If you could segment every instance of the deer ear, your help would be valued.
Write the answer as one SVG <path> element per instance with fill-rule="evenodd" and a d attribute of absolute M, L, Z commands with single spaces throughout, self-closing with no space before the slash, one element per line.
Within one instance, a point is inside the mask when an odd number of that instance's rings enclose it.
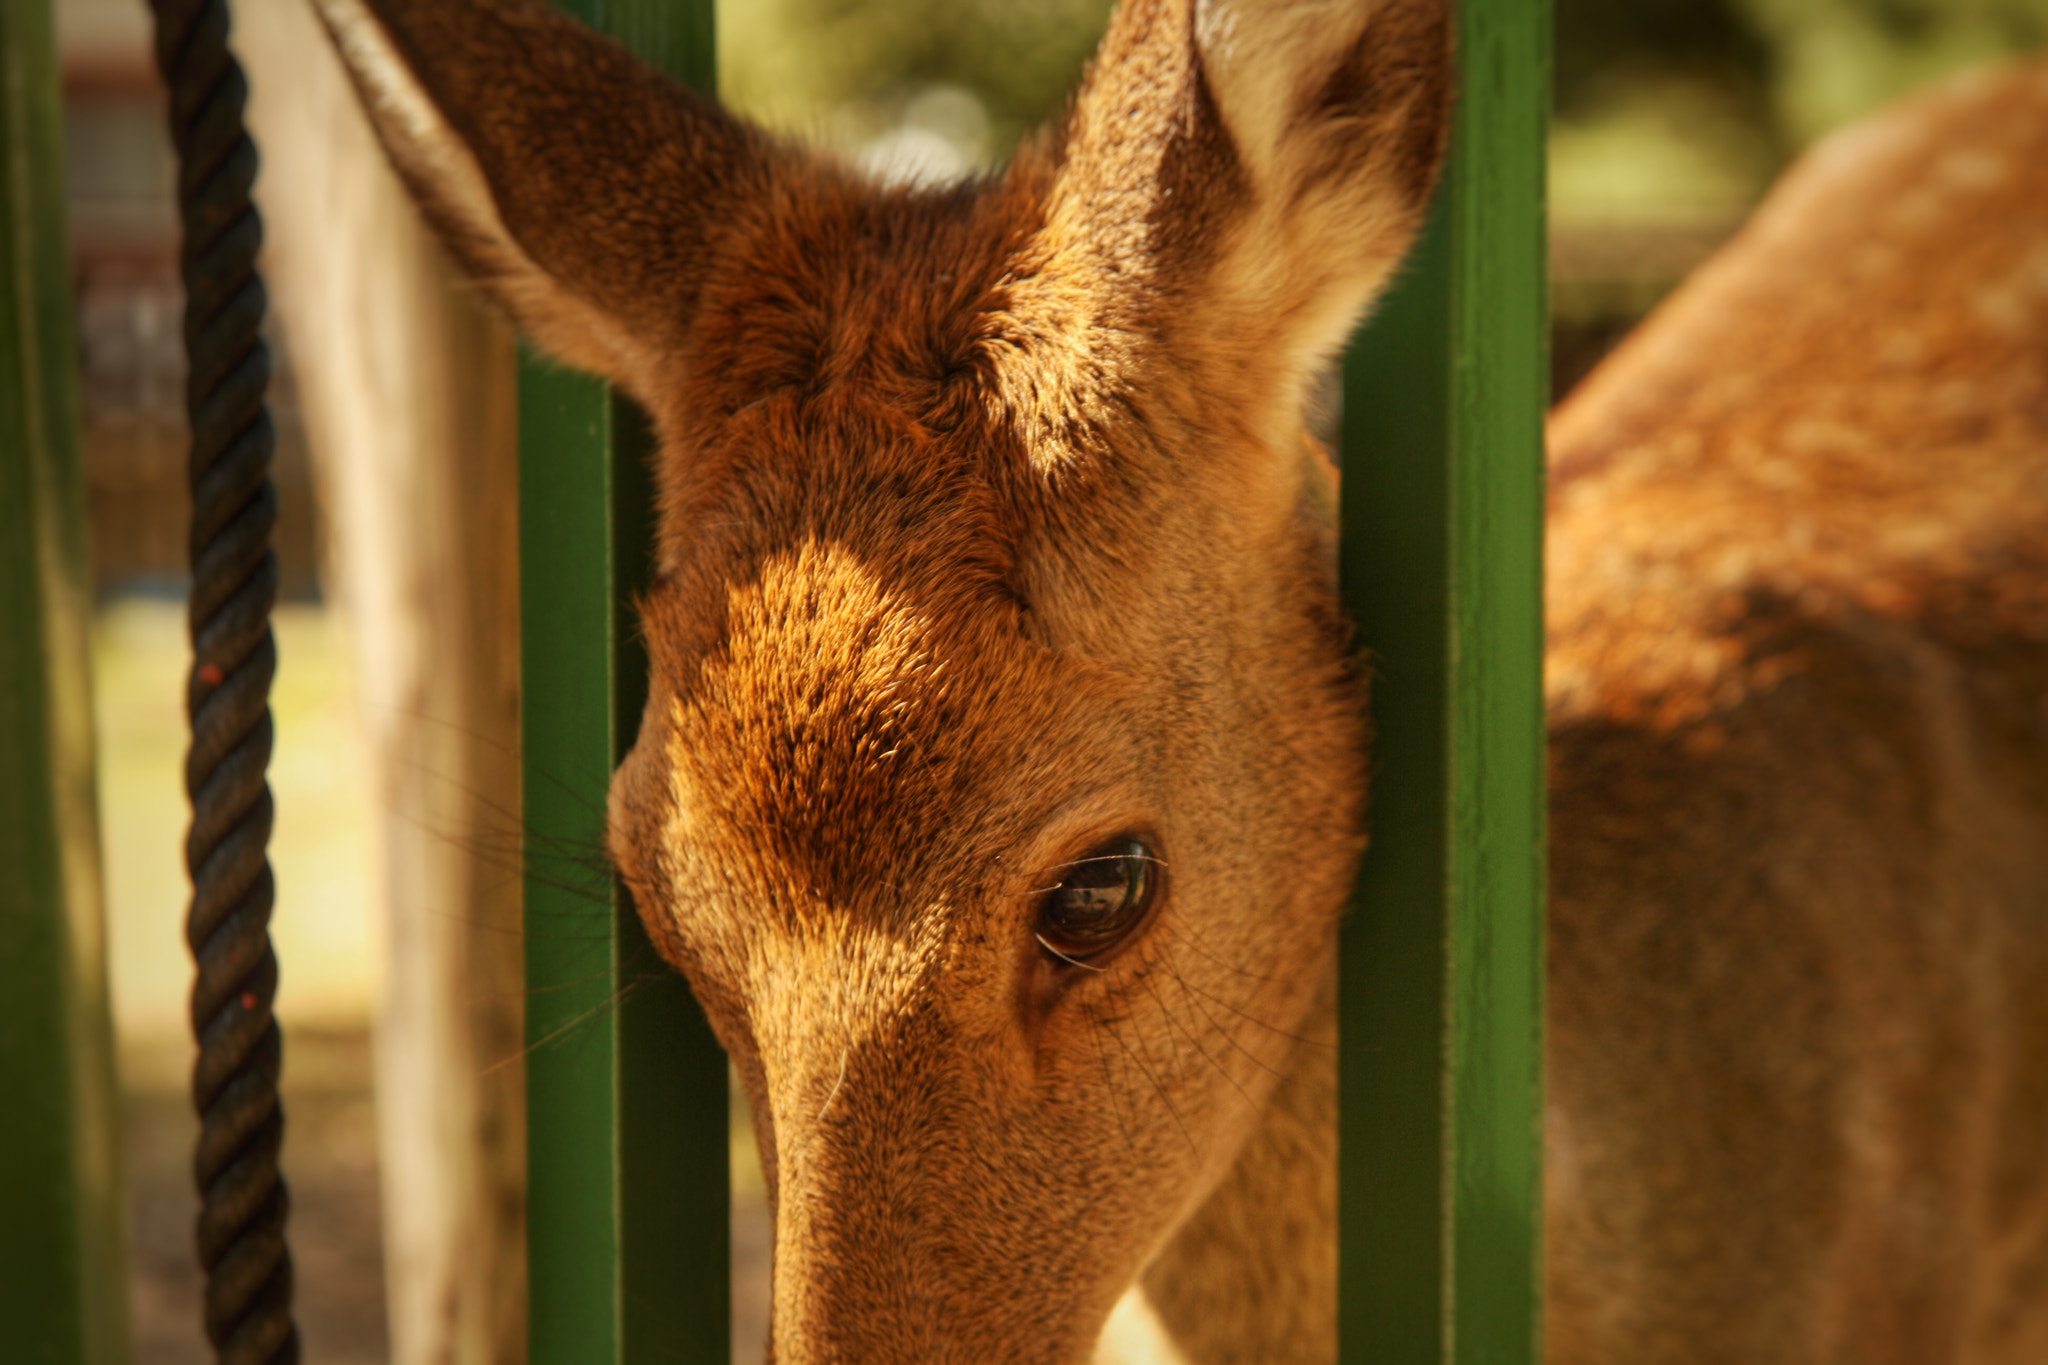
<path fill-rule="evenodd" d="M 1401 260 L 1424 219 L 1448 139 L 1453 80 L 1451 0 L 1123 0 L 1074 108 L 1047 213 L 1058 296 L 1089 298 L 1096 326 L 1148 343 L 1164 364 L 1147 367 L 1148 384 L 1165 374 L 1187 376 L 1205 407 L 1224 394 L 1260 428 L 1296 419 L 1302 388 L 1340 345 Z"/>
<path fill-rule="evenodd" d="M 766 185 L 777 152 L 762 136 L 540 0 L 314 0 L 386 149 L 428 219 L 459 261 L 541 346 L 569 364 L 606 375 L 644 399 L 652 395 L 660 358 L 680 348 L 716 238 Z"/>

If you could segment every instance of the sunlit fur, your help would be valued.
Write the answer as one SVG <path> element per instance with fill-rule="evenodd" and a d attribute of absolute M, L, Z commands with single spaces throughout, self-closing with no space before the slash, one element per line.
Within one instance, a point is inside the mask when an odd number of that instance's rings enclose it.
<path fill-rule="evenodd" d="M 1299 429 L 1304 387 L 1406 249 L 1442 156 L 1449 77 L 1447 12 L 1438 0 L 1126 0 L 1072 111 L 994 178 L 941 191 L 878 188 L 693 99 L 532 0 L 320 0 L 392 157 L 462 261 L 545 346 L 614 378 L 648 406 L 662 439 L 660 575 L 642 610 L 653 666 L 649 710 L 613 790 L 611 846 L 660 948 L 685 972 L 746 1077 L 776 1213 L 773 1353 L 781 1362 L 1078 1362 L 1135 1281 L 1193 1362 L 1329 1362 L 1334 1354 L 1332 934 L 1364 835 L 1364 681 L 1329 582 L 1333 473 Z M 2038 72 L 1939 96 L 1817 156 L 1720 262 L 1670 306 L 1556 420 L 1551 596 L 1554 805 L 1549 1322 L 1557 1362 L 2014 1362 L 2047 1359 L 2048 848 L 2048 442 L 2048 115 Z M 1163 903 L 1134 938 L 1093 967 L 1059 963 L 1034 938 L 1038 901 L 1091 848 L 1139 832 L 1162 860 Z"/>

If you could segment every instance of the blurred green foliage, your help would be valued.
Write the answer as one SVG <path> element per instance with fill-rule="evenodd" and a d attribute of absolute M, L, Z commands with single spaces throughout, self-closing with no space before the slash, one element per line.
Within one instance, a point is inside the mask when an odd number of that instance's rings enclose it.
<path fill-rule="evenodd" d="M 1601 217 L 1736 210 L 1754 200 L 1788 158 L 1809 142 L 1907 90 L 1967 66 L 2048 44 L 2048 0 L 1553 0 L 1557 28 L 1554 205 L 1562 216 Z M 815 136 L 857 154 L 908 124 L 951 142 L 961 164 L 986 164 L 1059 109 L 1103 27 L 1109 0 L 731 0 L 720 8 L 722 79 L 728 100 L 773 126 Z M 956 95 L 951 103 L 924 98 L 937 88 Z M 978 115 L 956 97 L 963 92 L 979 103 Z"/>
<path fill-rule="evenodd" d="M 1553 158 L 1553 206 L 1564 216 L 1604 217 L 1699 205 L 1740 206 L 1754 199 L 1790 155 L 1824 135 L 1916 87 L 1971 66 L 2048 45 L 2048 0 L 1556 0 L 1556 119 Z"/>
<path fill-rule="evenodd" d="M 1104 28 L 1110 0 L 730 0 L 720 6 L 721 88 L 727 101 L 774 127 L 856 145 L 896 122 L 920 92 L 936 85 L 955 86 L 977 97 L 987 120 L 978 159 L 995 159 L 1061 106 Z"/>
<path fill-rule="evenodd" d="M 1790 137 L 1808 141 L 1919 85 L 1964 68 L 2048 44 L 2048 0 L 1736 0 L 1747 23 L 1771 48 L 1774 115 Z"/>

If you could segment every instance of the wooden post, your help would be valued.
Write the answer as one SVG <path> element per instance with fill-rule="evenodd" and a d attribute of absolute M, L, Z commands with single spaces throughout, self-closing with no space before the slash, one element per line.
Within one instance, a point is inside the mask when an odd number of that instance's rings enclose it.
<path fill-rule="evenodd" d="M 1415 259 L 1347 360 L 1344 412 L 1344 583 L 1374 667 L 1375 757 L 1372 843 L 1342 948 L 1341 1354 L 1346 1365 L 1533 1365 L 1541 1359 L 1541 1107 L 1545 770 L 1542 671 L 1543 420 L 1546 404 L 1543 160 L 1548 104 L 1549 14 L 1541 0 L 1465 0 L 1460 6 L 1460 102 L 1452 157 L 1430 229 Z"/>
<path fill-rule="evenodd" d="M 632 744 L 644 702 L 647 670 L 631 602 L 651 568 L 651 435 L 645 416 L 597 380 L 555 369 L 529 356 L 522 361 L 520 394 L 523 713 L 525 768 L 530 1365 L 591 1365 L 595 1362 L 728 1362 L 730 1349 L 726 1060 L 681 978 L 655 958 L 627 894 L 602 861 L 606 793 L 612 768 Z M 715 53 L 710 0 L 575 0 L 564 7 L 700 91 L 713 86 Z"/>
<path fill-rule="evenodd" d="M 117 1365 L 129 1356 L 116 1090 L 101 907 L 88 646 L 89 597 L 69 259 L 65 238 L 60 109 L 49 0 L 0 0 L 0 983 L 0 1320 L 7 1358 L 61 1365 Z"/>

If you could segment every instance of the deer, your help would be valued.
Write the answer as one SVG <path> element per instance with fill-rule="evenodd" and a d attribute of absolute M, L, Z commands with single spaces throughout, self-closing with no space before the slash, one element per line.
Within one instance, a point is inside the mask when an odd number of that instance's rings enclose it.
<path fill-rule="evenodd" d="M 313 0 L 391 161 L 459 265 L 550 356 L 610 379 L 647 409 L 659 439 L 657 565 L 640 611 L 651 664 L 648 708 L 611 793 L 609 847 L 657 948 L 687 979 L 744 1081 L 775 1217 L 772 1358 L 780 1362 L 1328 1362 L 1336 1356 L 1335 942 L 1369 824 L 1368 669 L 1333 583 L 1335 468 L 1303 427 L 1309 387 L 1401 264 L 1432 197 L 1454 104 L 1449 0 L 1123 0 L 1068 112 L 996 173 L 943 188 L 875 183 L 675 85 L 539 0 Z M 1546 1311 L 1549 1360 L 1563 1364 L 2018 1362 L 2048 1358 L 2048 591 L 2048 69 L 2034 65 L 1946 89 L 1829 143 L 1552 418 L 1548 588 L 1551 805 Z"/>

